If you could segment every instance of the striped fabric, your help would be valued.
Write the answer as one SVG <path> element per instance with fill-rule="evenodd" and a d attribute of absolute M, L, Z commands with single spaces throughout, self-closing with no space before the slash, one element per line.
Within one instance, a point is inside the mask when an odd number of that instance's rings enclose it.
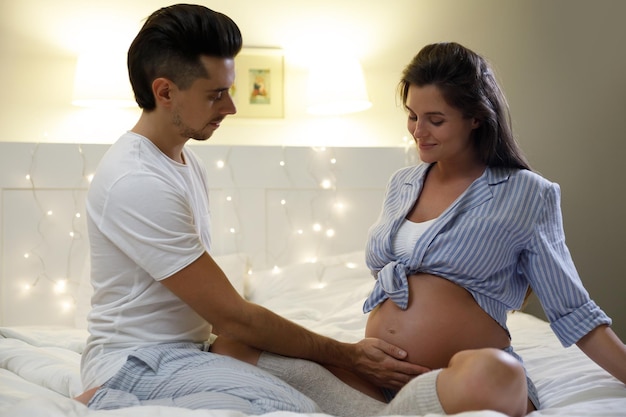
<path fill-rule="evenodd" d="M 259 368 L 226 356 L 202 351 L 202 346 L 191 343 L 171 343 L 152 347 L 142 348 L 130 354 L 126 363 L 118 372 L 99 389 L 89 403 L 89 408 L 98 410 L 113 409 L 143 405 L 158 405 L 173 406 L 191 409 L 224 409 L 240 411 L 248 415 L 282 411 L 305 413 L 321 412 L 313 401 L 278 378 Z"/>
<path fill-rule="evenodd" d="M 560 187 L 527 170 L 488 168 L 419 238 L 412 253 L 395 257 L 392 248 L 392 238 L 416 201 L 430 164 L 421 164 L 397 171 L 390 181 L 380 217 L 370 230 L 366 250 L 366 262 L 377 279 L 374 289 L 364 304 L 364 311 L 368 312 L 388 298 L 405 310 L 408 303 L 408 275 L 419 272 L 444 277 L 468 290 L 483 309 L 506 330 L 506 312 L 521 307 L 528 284 L 540 299 L 554 332 L 564 346 L 569 346 L 600 324 L 610 324 L 611 320 L 590 298 L 578 275 L 565 242 L 560 205 Z"/>

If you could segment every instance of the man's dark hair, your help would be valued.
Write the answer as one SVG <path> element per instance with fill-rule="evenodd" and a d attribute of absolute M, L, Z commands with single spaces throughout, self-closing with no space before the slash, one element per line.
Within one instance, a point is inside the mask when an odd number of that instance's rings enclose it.
<path fill-rule="evenodd" d="M 198 77 L 209 77 L 200 59 L 202 55 L 224 58 L 234 58 L 242 48 L 241 32 L 235 22 L 227 16 L 200 5 L 178 4 L 159 9 L 150 15 L 129 48 L 127 61 L 130 80 L 138 106 L 146 111 L 154 110 L 156 106 L 152 90 L 152 83 L 156 78 L 164 77 L 172 81 L 181 89 L 187 89 Z"/>

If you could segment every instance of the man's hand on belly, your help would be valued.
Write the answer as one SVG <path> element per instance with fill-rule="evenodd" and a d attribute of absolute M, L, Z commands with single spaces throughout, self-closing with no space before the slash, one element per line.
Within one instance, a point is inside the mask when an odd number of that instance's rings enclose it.
<path fill-rule="evenodd" d="M 380 339 L 374 338 L 365 338 L 357 343 L 357 348 L 361 350 L 364 354 L 357 356 L 364 362 L 355 366 L 354 370 L 359 373 L 362 377 L 380 387 L 399 389 L 416 376 L 429 371 L 431 369 L 405 361 L 408 354 L 403 350 L 395 346 Z"/>

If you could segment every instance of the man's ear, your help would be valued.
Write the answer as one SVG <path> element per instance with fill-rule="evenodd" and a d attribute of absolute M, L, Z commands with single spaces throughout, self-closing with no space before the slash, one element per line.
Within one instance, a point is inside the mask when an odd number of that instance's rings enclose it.
<path fill-rule="evenodd" d="M 169 108 L 171 101 L 171 96 L 173 84 L 169 79 L 161 77 L 155 79 L 152 83 L 152 91 L 155 98 L 156 103 Z"/>
<path fill-rule="evenodd" d="M 475 129 L 481 126 L 481 121 L 475 118 L 473 118 L 472 121 L 472 129 Z"/>

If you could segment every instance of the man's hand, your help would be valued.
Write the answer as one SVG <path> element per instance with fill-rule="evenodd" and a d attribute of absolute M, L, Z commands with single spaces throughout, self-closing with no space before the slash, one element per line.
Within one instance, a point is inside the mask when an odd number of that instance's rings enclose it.
<path fill-rule="evenodd" d="M 407 355 L 405 351 L 380 339 L 372 338 L 366 338 L 353 345 L 356 351 L 351 369 L 365 379 L 380 387 L 396 389 L 400 389 L 414 377 L 426 372 L 430 371 L 430 369 L 422 366 L 410 363 L 405 360 Z"/>

